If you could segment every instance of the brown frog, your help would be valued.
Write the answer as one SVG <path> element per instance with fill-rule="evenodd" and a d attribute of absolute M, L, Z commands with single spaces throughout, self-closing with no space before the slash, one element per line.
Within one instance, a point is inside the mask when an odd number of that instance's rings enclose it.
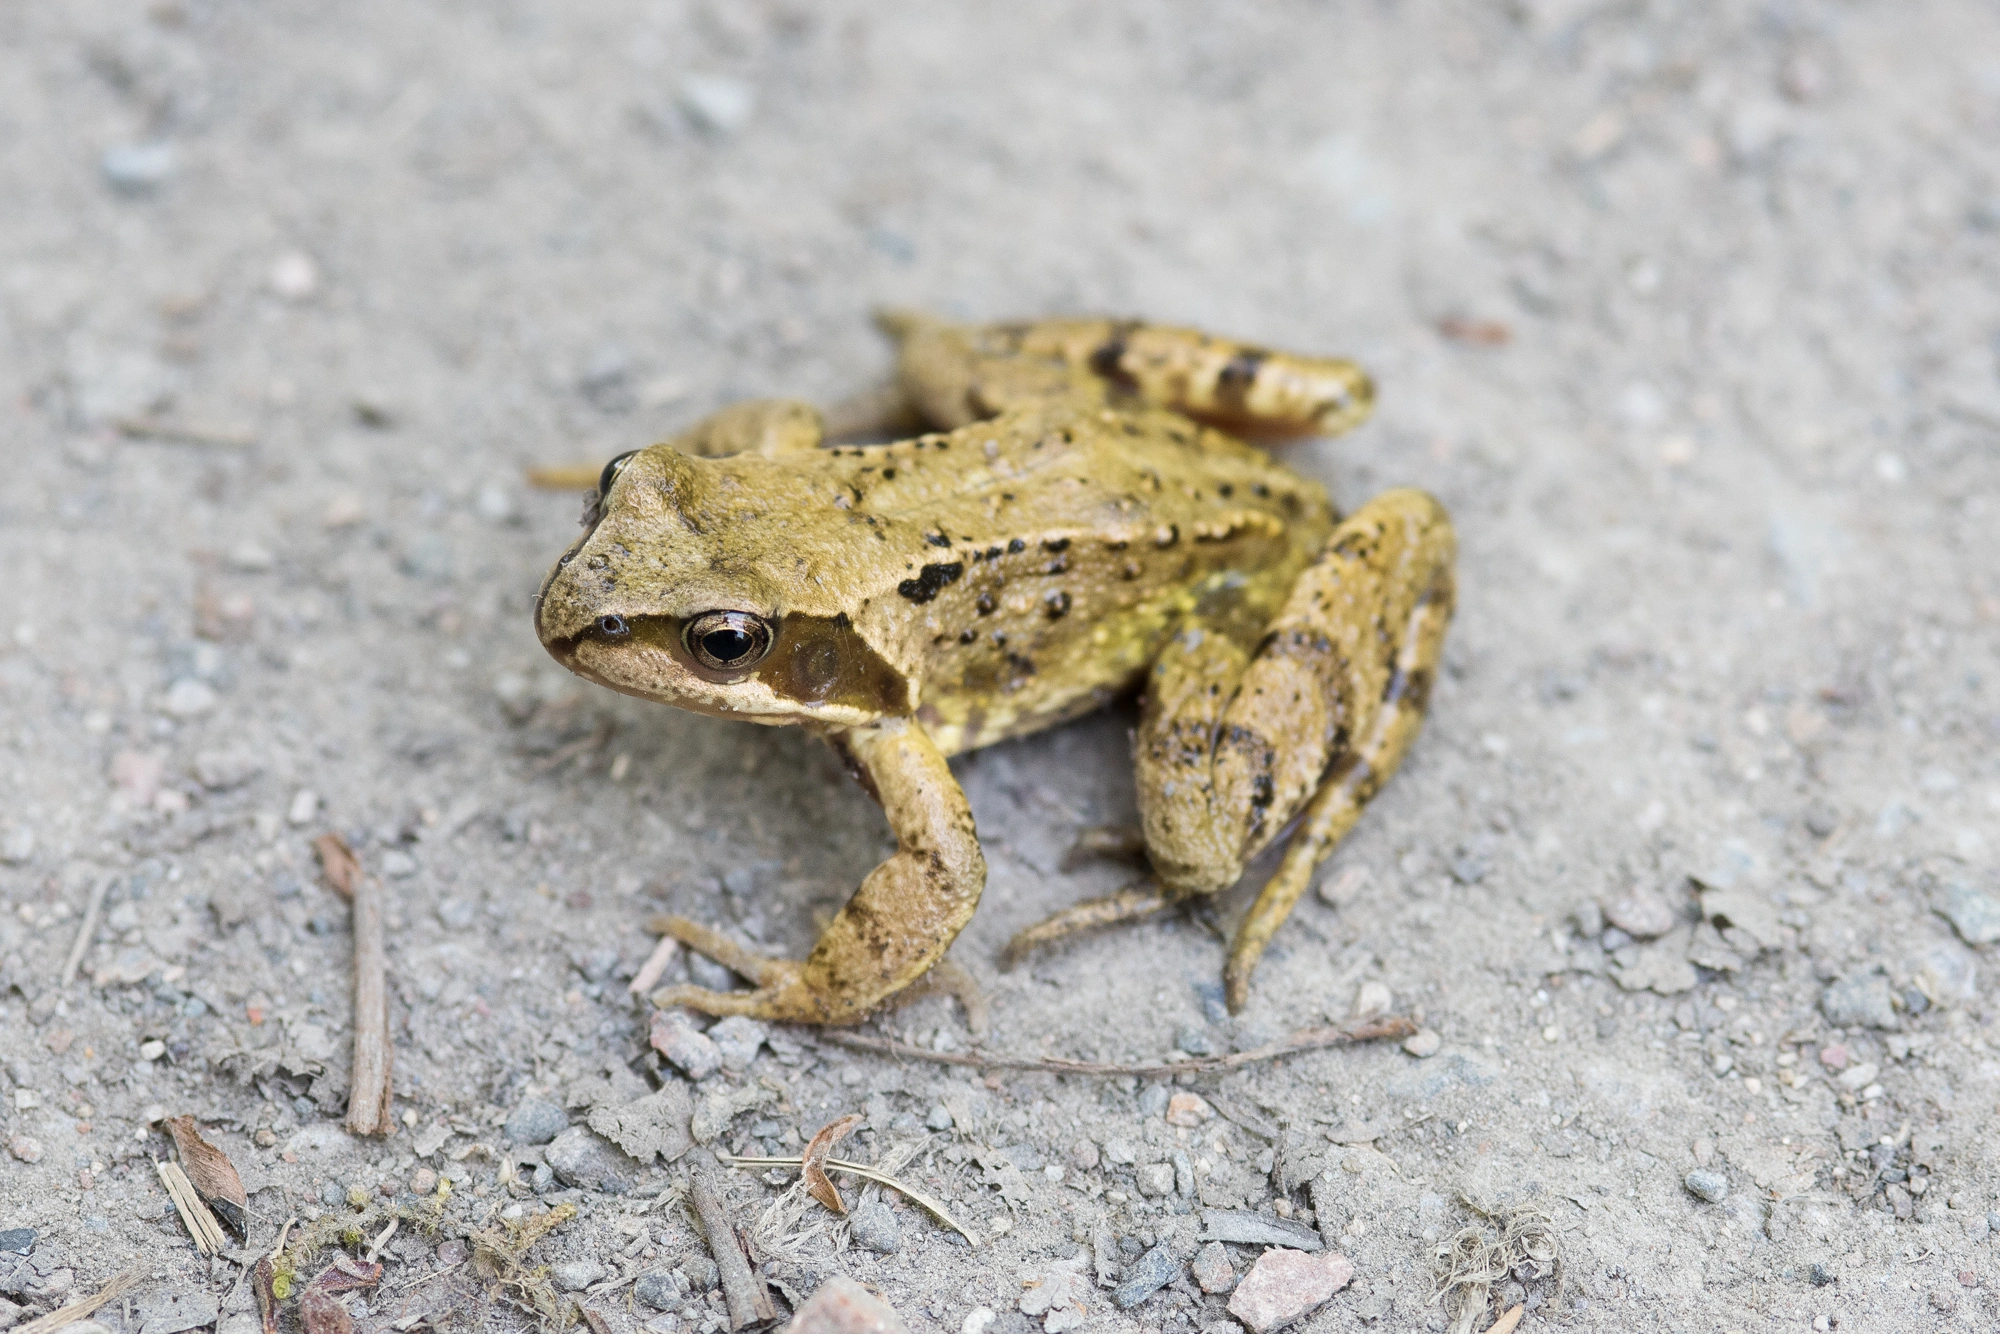
<path fill-rule="evenodd" d="M 1143 687 L 1134 758 L 1148 878 L 1108 898 L 1079 904 L 1015 938 L 1009 956 L 1084 928 L 1136 920 L 1234 884 L 1246 864 L 1297 822 L 1281 865 L 1238 928 L 1224 969 L 1228 1004 L 1240 1010 L 1259 956 L 1325 857 L 1398 764 L 1419 729 L 1453 603 L 1454 532 L 1440 504 L 1419 490 L 1390 491 L 1342 519 L 1323 490 L 1241 438 L 1335 433 L 1369 414 L 1373 386 L 1352 363 L 1272 352 L 1182 329 L 1094 318 L 969 327 L 892 314 L 902 404 L 928 432 L 889 443 L 829 443 L 818 411 L 793 401 L 744 402 L 708 418 L 677 439 L 619 456 L 604 468 L 582 535 L 550 572 L 537 603 L 536 628 L 549 653 L 575 673 L 625 693 L 724 717 L 809 727 L 835 746 L 886 813 L 899 849 L 869 875 L 803 961 L 760 957 L 692 920 L 669 918 L 670 933 L 754 982 L 749 992 L 666 987 L 656 1003 L 806 1023 L 850 1023 L 928 973 L 973 914 L 987 874 L 968 804 L 946 761 L 953 754 L 1054 726 Z"/>

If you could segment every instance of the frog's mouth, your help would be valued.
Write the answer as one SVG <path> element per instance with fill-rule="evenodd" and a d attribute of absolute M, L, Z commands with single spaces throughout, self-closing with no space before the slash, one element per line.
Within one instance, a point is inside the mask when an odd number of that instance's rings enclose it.
<path fill-rule="evenodd" d="M 914 711 L 909 681 L 878 653 L 843 614 L 827 617 L 793 613 L 774 618 L 771 648 L 755 664 L 734 673 L 702 664 L 688 644 L 689 627 L 702 619 L 653 614 L 599 616 L 572 635 L 547 635 L 538 606 L 537 631 L 549 653 L 573 673 L 621 692 L 719 716 L 812 717 L 853 726 Z"/>

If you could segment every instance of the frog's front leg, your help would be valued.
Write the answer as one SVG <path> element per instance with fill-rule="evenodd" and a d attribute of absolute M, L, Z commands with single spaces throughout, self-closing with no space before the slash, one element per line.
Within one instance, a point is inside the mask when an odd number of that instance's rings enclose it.
<path fill-rule="evenodd" d="M 897 852 L 876 867 L 822 935 L 805 961 L 761 959 L 683 917 L 664 920 L 668 933 L 752 979 L 756 990 L 725 994 L 687 985 L 665 988 L 652 997 L 661 1006 L 683 1005 L 712 1014 L 746 1014 L 760 1019 L 829 1024 L 850 1023 L 933 968 L 974 913 L 987 871 L 966 797 L 934 743 L 916 722 L 896 720 L 874 726 L 841 731 L 832 737 L 881 804 L 899 843 Z"/>
<path fill-rule="evenodd" d="M 1139 801 L 1147 846 L 1158 879 L 1171 894 L 1190 895 L 1225 889 L 1303 810 L 1304 818 L 1282 863 L 1236 931 L 1225 970 L 1225 995 L 1232 1011 L 1246 1003 L 1250 978 L 1268 941 L 1295 904 L 1319 864 L 1398 765 L 1420 728 L 1453 602 L 1454 534 L 1442 506 L 1423 492 L 1402 489 L 1379 496 L 1339 525 L 1298 580 L 1254 651 L 1196 629 L 1178 635 L 1156 664 L 1136 743 Z"/>

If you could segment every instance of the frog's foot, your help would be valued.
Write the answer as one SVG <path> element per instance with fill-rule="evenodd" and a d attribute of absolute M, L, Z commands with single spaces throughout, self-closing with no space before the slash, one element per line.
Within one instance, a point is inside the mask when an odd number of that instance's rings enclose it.
<path fill-rule="evenodd" d="M 1011 969 L 1035 949 L 1077 934 L 1113 925 L 1144 920 L 1173 906 L 1178 900 L 1159 885 L 1147 880 L 1128 887 L 1110 896 L 1078 903 L 1017 934 L 1004 949 L 1001 961 L 1003 969 Z"/>
<path fill-rule="evenodd" d="M 1062 871 L 1069 872 L 1097 860 L 1112 860 L 1147 865 L 1147 856 L 1143 830 L 1137 823 L 1087 827 L 1080 830 L 1070 847 L 1061 858 L 1059 866 Z"/>
<path fill-rule="evenodd" d="M 685 1006 L 714 1016 L 743 1015 L 762 1020 L 820 1021 L 819 1007 L 813 1005 L 803 981 L 800 962 L 758 955 L 723 934 L 684 917 L 668 916 L 654 920 L 654 927 L 754 983 L 754 991 L 720 992 L 690 985 L 669 986 L 653 993 L 652 1002 L 659 1007 Z"/>

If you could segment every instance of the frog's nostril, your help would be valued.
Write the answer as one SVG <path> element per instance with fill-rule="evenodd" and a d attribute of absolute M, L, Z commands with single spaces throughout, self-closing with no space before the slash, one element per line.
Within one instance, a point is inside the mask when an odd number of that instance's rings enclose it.
<path fill-rule="evenodd" d="M 607 638 L 617 639 L 629 636 L 631 628 L 629 622 L 620 615 L 605 615 L 597 619 L 596 627 L 600 634 Z"/>

